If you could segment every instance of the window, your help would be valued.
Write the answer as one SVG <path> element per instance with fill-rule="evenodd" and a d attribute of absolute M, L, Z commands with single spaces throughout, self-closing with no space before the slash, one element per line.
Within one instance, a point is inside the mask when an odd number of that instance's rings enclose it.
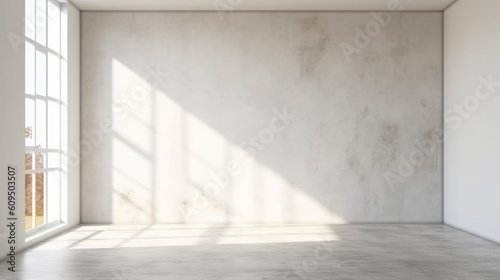
<path fill-rule="evenodd" d="M 63 85 L 65 58 L 61 51 L 61 8 L 60 3 L 54 0 L 26 0 L 25 51 L 25 143 L 25 229 L 29 232 L 61 222 L 61 177 L 62 169 L 61 162 L 65 136 L 63 132 L 62 125 L 65 118 L 65 93 Z"/>

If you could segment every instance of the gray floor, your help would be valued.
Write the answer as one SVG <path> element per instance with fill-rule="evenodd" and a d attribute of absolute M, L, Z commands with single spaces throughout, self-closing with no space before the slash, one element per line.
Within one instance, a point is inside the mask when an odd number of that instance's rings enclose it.
<path fill-rule="evenodd" d="M 496 244 L 444 225 L 270 225 L 263 226 L 247 225 L 218 227 L 194 225 L 156 225 L 152 226 L 81 226 L 19 254 L 17 273 L 7 273 L 5 261 L 0 264 L 0 279 L 109 279 L 122 280 L 157 279 L 308 279 L 365 279 L 369 280 L 404 279 L 478 280 L 483 279 L 500 280 L 500 245 Z"/>

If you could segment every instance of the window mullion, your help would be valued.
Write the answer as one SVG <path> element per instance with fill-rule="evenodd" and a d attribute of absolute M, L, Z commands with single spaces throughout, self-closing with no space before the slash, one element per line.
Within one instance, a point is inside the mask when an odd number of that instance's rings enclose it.
<path fill-rule="evenodd" d="M 61 103 L 62 97 L 62 71 L 63 71 L 61 63 L 62 37 L 62 27 L 61 4 L 59 4 L 59 28 L 58 32 L 59 42 L 59 52 L 58 56 L 59 62 L 59 104 L 59 144 L 59 170 L 58 174 L 59 178 L 58 190 L 59 196 L 59 220 L 61 217 L 62 209 L 61 205 L 62 199 L 62 141 L 62 132 L 63 134 L 62 125 L 62 101 Z"/>
<path fill-rule="evenodd" d="M 49 97 L 49 59 L 48 55 L 49 45 L 49 23 L 48 0 L 45 0 L 45 19 L 46 17 L 45 31 L 47 51 L 45 52 L 46 62 L 46 74 L 45 76 L 46 96 Z M 47 221 L 47 200 L 49 180 L 48 172 L 43 172 L 44 183 L 43 194 L 44 195 L 43 199 L 44 225 Z M 45 103 L 46 109 L 45 127 L 46 133 L 45 132 L 46 140 L 45 138 L 46 144 L 46 148 L 49 149 L 49 112 L 48 99 Z M 45 153 L 45 164 L 44 168 L 48 168 L 48 153 Z"/>
<path fill-rule="evenodd" d="M 57 149 L 53 149 L 39 148 L 32 146 L 26 146 L 26 151 L 40 152 L 45 153 L 57 153 L 61 150 Z"/>
<path fill-rule="evenodd" d="M 36 214 L 36 188 L 37 178 L 36 173 L 34 173 L 30 176 L 32 176 L 32 228 L 35 228 Z M 33 157 L 33 162 L 35 165 L 36 158 L 36 154 L 34 154 Z"/>
<path fill-rule="evenodd" d="M 47 96 L 38 96 L 26 95 L 26 97 L 35 101 L 38 99 L 38 100 L 51 101 L 58 103 L 62 103 L 61 101 L 53 97 Z"/>
<path fill-rule="evenodd" d="M 48 47 L 41 44 L 36 41 L 33 40 L 27 37 L 25 37 L 26 41 L 27 41 L 32 44 L 37 48 L 41 50 L 53 53 L 55 55 L 60 55 L 60 54 L 53 50 L 49 48 Z"/>
<path fill-rule="evenodd" d="M 55 167 L 51 167 L 53 168 L 40 168 L 31 170 L 27 170 L 26 173 L 27 174 L 31 174 L 47 172 L 58 171 L 62 168 Z"/>
<path fill-rule="evenodd" d="M 37 119 L 36 121 L 37 115 L 37 106 L 36 97 L 38 93 L 37 90 L 37 77 L 39 73 L 36 71 L 37 67 L 37 47 L 36 49 L 37 44 L 35 44 L 35 60 L 34 83 L 35 87 L 34 88 L 34 113 L 35 119 L 32 132 L 33 132 L 34 144 L 37 148 Z M 32 187 L 31 193 L 32 197 L 31 206 L 32 212 L 31 214 L 32 218 L 31 222 L 32 222 L 31 228 L 33 229 L 35 228 L 36 214 L 36 189 L 37 177 L 35 172 L 34 174 L 30 174 L 32 184 L 31 189 Z M 37 40 L 38 25 L 37 20 L 37 9 L 36 4 L 37 6 L 36 0 L 34 0 L 35 10 L 35 30 L 34 39 L 35 43 L 38 43 Z M 32 165 L 31 167 L 33 170 L 36 169 L 36 152 L 32 152 Z"/>

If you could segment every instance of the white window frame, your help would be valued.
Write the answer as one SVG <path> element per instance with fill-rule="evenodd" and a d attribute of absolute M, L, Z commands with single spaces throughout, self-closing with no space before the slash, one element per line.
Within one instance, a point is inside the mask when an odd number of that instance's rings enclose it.
<path fill-rule="evenodd" d="M 35 35 L 34 39 L 25 36 L 26 42 L 34 46 L 35 55 L 34 60 L 35 65 L 34 74 L 35 91 L 32 95 L 25 92 L 25 98 L 33 101 L 35 105 L 33 114 L 35 118 L 33 130 L 33 140 L 34 146 L 25 145 L 25 152 L 32 152 L 32 169 L 25 171 L 25 175 L 32 175 L 32 227 L 25 231 L 26 240 L 41 232 L 57 226 L 63 223 L 62 216 L 62 179 L 62 161 L 64 153 L 63 148 L 62 137 L 65 132 L 62 127 L 63 119 L 63 108 L 68 106 L 62 102 L 63 87 L 63 66 L 61 62 L 66 60 L 61 53 L 63 49 L 63 38 L 62 33 L 64 29 L 62 25 L 63 9 L 63 4 L 53 0 L 43 0 L 45 4 L 45 40 L 45 45 L 39 43 L 36 36 L 37 22 L 31 23 Z M 58 52 L 49 48 L 48 7 L 49 2 L 59 7 L 59 43 Z M 48 148 L 49 130 L 49 100 L 59 106 L 59 149 L 54 149 Z M 55 55 L 59 62 L 59 99 L 49 96 L 49 65 L 48 60 L 49 54 Z M 42 225 L 36 226 L 36 173 L 44 173 L 44 221 Z M 37 147 L 37 133 L 36 120 L 37 100 L 45 101 L 45 148 L 41 148 Z M 36 55 L 37 51 L 45 54 L 45 96 L 37 94 L 36 85 L 37 74 L 36 67 Z M 55 221 L 48 223 L 49 213 L 49 209 L 48 205 L 50 193 L 48 192 L 49 188 L 50 183 L 51 189 L 56 188 L 59 194 L 58 217 Z M 48 156 L 50 152 L 58 154 L 58 167 L 49 168 Z M 37 153 L 43 153 L 45 165 L 44 168 L 36 168 L 36 163 Z M 49 172 L 58 172 L 59 182 L 51 182 L 48 177 Z M 35 20 L 36 18 L 36 5 L 37 0 L 27 0 L 26 3 L 32 4 L 34 1 L 35 9 Z"/>

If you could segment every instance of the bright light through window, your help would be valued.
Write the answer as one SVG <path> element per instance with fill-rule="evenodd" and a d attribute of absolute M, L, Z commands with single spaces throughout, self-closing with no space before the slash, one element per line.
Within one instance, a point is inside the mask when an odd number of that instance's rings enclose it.
<path fill-rule="evenodd" d="M 66 139 L 62 132 L 62 124 L 65 117 L 64 113 L 66 107 L 63 87 L 66 83 L 61 79 L 65 66 L 65 58 L 61 53 L 62 48 L 61 19 L 61 4 L 54 0 L 26 0 L 26 23 L 25 27 L 26 45 L 26 58 L 25 67 L 26 71 L 25 92 L 25 144 L 26 148 L 25 157 L 25 230 L 32 231 L 61 221 L 61 176 L 62 139 Z"/>

